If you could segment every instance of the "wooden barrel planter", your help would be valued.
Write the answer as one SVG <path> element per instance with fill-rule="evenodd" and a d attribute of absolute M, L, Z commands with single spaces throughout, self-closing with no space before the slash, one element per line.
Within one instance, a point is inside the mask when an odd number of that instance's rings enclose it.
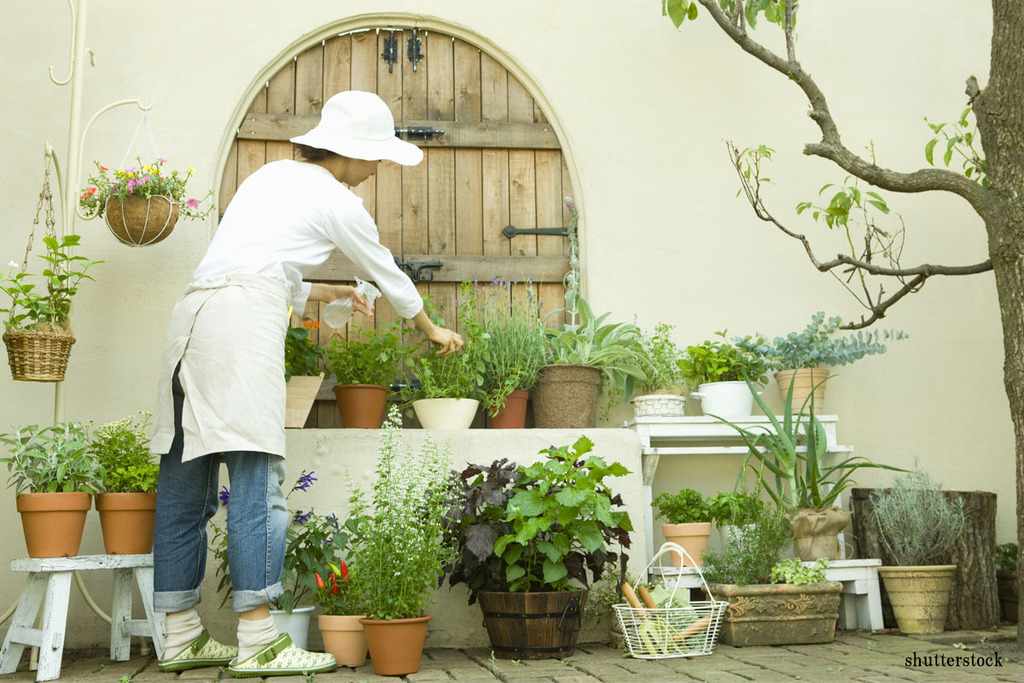
<path fill-rule="evenodd" d="M 531 660 L 566 657 L 573 653 L 576 645 L 587 595 L 587 590 L 526 593 L 480 592 L 479 600 L 493 651 L 497 658 Z"/>

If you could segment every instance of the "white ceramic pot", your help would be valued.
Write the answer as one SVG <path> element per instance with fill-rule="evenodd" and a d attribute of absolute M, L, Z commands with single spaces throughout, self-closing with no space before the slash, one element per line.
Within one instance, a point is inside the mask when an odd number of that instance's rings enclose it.
<path fill-rule="evenodd" d="M 423 428 L 428 429 L 468 429 L 475 418 L 479 405 L 479 401 L 471 399 L 440 398 L 442 399 L 424 399 L 413 401 L 413 406 L 416 416 Z"/>
<path fill-rule="evenodd" d="M 704 414 L 731 418 L 740 417 L 748 417 L 752 414 L 753 402 L 753 395 L 745 382 L 739 381 L 724 381 L 701 384 L 696 392 L 691 392 L 690 396 L 697 398 L 700 402 Z"/>
<path fill-rule="evenodd" d="M 302 606 L 294 608 L 293 612 L 289 613 L 279 610 L 271 610 L 271 614 L 280 633 L 288 633 L 295 645 L 302 649 L 306 649 L 308 640 L 308 634 L 310 619 L 316 606 Z"/>

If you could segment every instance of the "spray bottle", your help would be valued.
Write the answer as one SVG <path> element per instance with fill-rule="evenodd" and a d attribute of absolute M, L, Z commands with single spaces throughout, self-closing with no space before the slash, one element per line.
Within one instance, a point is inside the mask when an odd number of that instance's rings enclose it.
<path fill-rule="evenodd" d="M 324 308 L 322 316 L 323 322 L 330 327 L 336 329 L 344 327 L 351 318 L 353 299 L 349 297 L 342 297 L 330 303 Z M 356 277 L 356 290 L 367 302 L 368 306 L 372 309 L 375 300 L 381 296 L 381 292 L 372 284 Z"/>

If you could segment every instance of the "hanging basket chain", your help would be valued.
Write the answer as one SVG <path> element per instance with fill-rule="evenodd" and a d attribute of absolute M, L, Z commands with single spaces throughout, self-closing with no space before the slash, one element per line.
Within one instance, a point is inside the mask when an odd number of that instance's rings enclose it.
<path fill-rule="evenodd" d="M 45 227 L 45 235 L 56 238 L 54 205 L 50 182 L 51 159 L 48 155 L 44 155 L 45 162 L 44 171 L 44 177 L 37 204 L 35 215 L 29 235 L 20 274 L 24 274 L 27 270 L 29 257 L 33 246 L 36 228 L 39 224 L 41 214 L 45 211 L 44 223 Z M 16 306 L 12 305 L 9 316 L 12 321 L 15 314 Z M 59 266 L 54 265 L 55 275 L 59 275 Z"/>

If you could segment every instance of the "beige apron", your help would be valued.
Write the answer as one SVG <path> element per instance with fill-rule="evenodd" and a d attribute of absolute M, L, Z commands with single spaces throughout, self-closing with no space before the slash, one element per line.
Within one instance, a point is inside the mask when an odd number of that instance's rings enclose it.
<path fill-rule="evenodd" d="M 174 309 L 168 329 L 159 383 L 151 452 L 161 455 L 169 452 L 174 435 L 172 380 L 176 367 L 184 393 L 182 424 L 184 439 L 183 462 L 208 454 L 231 451 L 256 451 L 285 456 L 285 419 L 284 340 L 288 323 L 289 290 L 283 282 L 260 275 L 237 275 L 190 285 Z"/>

